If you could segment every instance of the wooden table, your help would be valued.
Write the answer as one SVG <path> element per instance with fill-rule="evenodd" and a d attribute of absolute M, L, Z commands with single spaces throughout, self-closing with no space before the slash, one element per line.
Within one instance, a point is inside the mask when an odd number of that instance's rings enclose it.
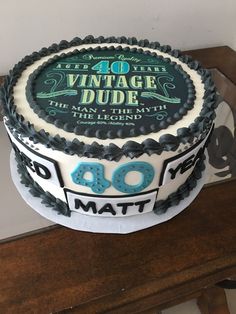
<path fill-rule="evenodd" d="M 70 230 L 60 226 L 35 234 L 1 244 L 0 251 L 0 313 L 13 313 L 103 313 L 125 314 L 136 313 L 155 313 L 173 305 L 194 298 L 198 298 L 198 303 L 202 313 L 228 313 L 225 297 L 222 289 L 213 287 L 216 283 L 236 274 L 236 179 L 204 188 L 195 201 L 183 212 L 170 221 L 148 229 L 127 235 L 95 234 Z M 236 84 L 236 54 L 227 46 L 189 52 L 207 67 L 216 68 L 230 80 L 229 84 Z M 225 77 L 221 78 L 216 75 L 215 79 L 219 89 L 225 93 L 228 85 L 224 83 Z M 231 102 L 236 100 L 236 94 L 233 92 L 224 94 Z"/>

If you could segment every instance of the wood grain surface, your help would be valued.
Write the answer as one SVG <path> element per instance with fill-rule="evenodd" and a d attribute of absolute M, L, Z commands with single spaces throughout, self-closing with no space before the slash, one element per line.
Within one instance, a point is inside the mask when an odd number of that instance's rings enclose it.
<path fill-rule="evenodd" d="M 186 210 L 175 218 L 166 223 L 142 231 L 127 235 L 95 234 L 70 230 L 62 227 L 1 245 L 0 256 L 1 260 L 0 277 L 0 302 L 3 313 L 50 313 L 55 312 L 77 305 L 77 313 L 137 313 L 195 291 L 228 277 L 236 272 L 236 230 L 235 226 L 236 216 L 235 206 L 236 198 L 235 192 L 236 186 L 236 180 L 207 188 L 202 191 L 196 201 Z"/>

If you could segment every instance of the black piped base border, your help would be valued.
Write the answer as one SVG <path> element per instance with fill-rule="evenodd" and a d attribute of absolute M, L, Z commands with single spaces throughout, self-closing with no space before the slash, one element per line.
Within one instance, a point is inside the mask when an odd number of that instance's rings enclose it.
<path fill-rule="evenodd" d="M 153 210 L 157 215 L 160 215 L 166 213 L 166 212 L 169 207 L 178 205 L 183 199 L 189 196 L 191 191 L 197 186 L 197 182 L 202 176 L 202 174 L 205 169 L 205 164 L 204 162 L 205 158 L 205 154 L 197 163 L 192 173 L 182 186 L 179 187 L 177 191 L 169 195 L 167 199 L 165 200 L 161 200 L 156 202 Z"/>
<path fill-rule="evenodd" d="M 30 55 L 22 59 L 10 72 L 0 90 L 0 99 L 3 105 L 4 113 L 8 119 L 7 123 L 10 128 L 14 128 L 23 136 L 27 136 L 36 143 L 41 143 L 47 147 L 61 151 L 71 155 L 77 154 L 79 156 L 84 156 L 90 158 L 95 158 L 118 161 L 124 156 L 131 158 L 137 158 L 146 152 L 149 155 L 156 154 L 160 154 L 164 151 L 176 151 L 181 143 L 191 142 L 193 138 L 206 135 L 215 117 L 216 99 L 216 89 L 211 77 L 210 71 L 202 68 L 198 62 L 193 60 L 190 56 L 184 55 L 178 50 L 171 50 L 171 47 L 167 45 L 162 46 L 157 42 L 151 42 L 144 40 L 139 41 L 135 38 L 117 37 L 111 37 L 105 38 L 102 36 L 95 38 L 92 36 L 88 36 L 83 39 L 76 37 L 70 42 L 63 40 L 58 44 L 54 44 L 47 48 L 43 48 L 38 52 L 34 52 Z M 153 139 L 147 139 L 140 144 L 132 140 L 126 142 L 121 148 L 116 145 L 112 143 L 107 146 L 101 145 L 96 142 L 87 145 L 76 138 L 72 141 L 66 140 L 58 135 L 52 136 L 44 130 L 36 131 L 33 124 L 25 120 L 23 116 L 18 113 L 14 102 L 13 91 L 14 87 L 22 72 L 30 65 L 41 58 L 60 51 L 64 49 L 85 44 L 99 44 L 101 43 L 117 43 L 131 45 L 136 45 L 159 50 L 177 58 L 184 63 L 187 64 L 190 69 L 194 69 L 200 76 L 205 87 L 205 91 L 203 99 L 203 106 L 200 114 L 189 127 L 185 127 L 177 129 L 177 136 L 166 134 L 160 137 L 159 142 Z"/>
<path fill-rule="evenodd" d="M 50 207 L 54 210 L 58 212 L 58 213 L 69 217 L 71 216 L 71 212 L 68 207 L 66 203 L 59 199 L 55 197 L 50 193 L 49 192 L 45 192 L 39 185 L 39 184 L 35 182 L 29 174 L 26 167 L 22 162 L 20 158 L 15 155 L 15 159 L 17 163 L 17 170 L 20 176 L 21 182 L 25 187 L 29 188 L 29 190 L 30 194 L 34 196 L 42 199 L 41 203 L 45 205 L 46 207 Z"/>
<path fill-rule="evenodd" d="M 52 209 L 65 216 L 71 217 L 71 211 L 66 203 L 59 199 L 54 197 L 51 193 L 44 191 L 32 178 L 29 174 L 26 167 L 22 162 L 21 159 L 16 156 L 15 157 L 17 164 L 17 170 L 20 176 L 21 182 L 25 187 L 29 188 L 29 192 L 34 196 L 42 199 L 41 203 L 47 207 L 51 207 Z M 205 169 L 205 163 L 204 165 L 205 155 L 197 163 L 192 173 L 182 186 L 179 187 L 177 191 L 170 194 L 166 200 L 160 200 L 156 202 L 153 210 L 155 214 L 160 215 L 166 213 L 169 207 L 177 205 L 186 197 L 188 197 L 191 191 L 197 186 L 197 182 L 202 176 L 202 174 Z"/>

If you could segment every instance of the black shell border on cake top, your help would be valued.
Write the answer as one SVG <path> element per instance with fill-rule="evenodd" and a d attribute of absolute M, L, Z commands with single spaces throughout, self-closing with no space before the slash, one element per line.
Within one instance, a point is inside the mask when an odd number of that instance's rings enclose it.
<path fill-rule="evenodd" d="M 111 37 L 105 38 L 102 36 L 95 38 L 92 36 L 88 36 L 83 39 L 76 37 L 70 42 L 63 40 L 58 44 L 54 44 L 47 48 L 43 48 L 38 52 L 34 52 L 30 55 L 22 59 L 8 74 L 1 89 L 0 97 L 3 104 L 4 112 L 7 118 L 6 122 L 10 129 L 18 132 L 27 137 L 35 143 L 40 143 L 49 148 L 59 150 L 71 155 L 86 156 L 84 157 L 119 161 L 122 156 L 136 158 L 145 153 L 149 155 L 156 154 L 160 154 L 164 151 L 176 151 L 181 143 L 193 142 L 194 137 L 204 137 L 207 133 L 215 116 L 216 100 L 216 89 L 211 77 L 210 71 L 201 67 L 198 61 L 193 60 L 190 56 L 184 55 L 178 50 L 171 50 L 171 47 L 167 45 L 162 46 L 157 42 L 151 42 L 144 40 L 139 41 L 135 38 L 117 37 Z M 76 138 L 70 141 L 58 135 L 52 136 L 44 130 L 36 131 L 33 124 L 25 120 L 23 116 L 17 113 L 17 109 L 14 103 L 13 89 L 22 73 L 27 67 L 43 57 L 60 51 L 64 49 L 85 44 L 99 44 L 102 43 L 115 43 L 132 45 L 159 50 L 177 58 L 182 62 L 188 65 L 189 69 L 195 69 L 200 76 L 205 88 L 203 100 L 203 106 L 200 114 L 189 127 L 178 128 L 176 136 L 169 134 L 162 135 L 158 141 L 149 138 L 141 143 L 129 140 L 121 148 L 112 143 L 106 146 L 99 144 L 95 141 L 91 144 L 86 144 L 80 141 Z"/>

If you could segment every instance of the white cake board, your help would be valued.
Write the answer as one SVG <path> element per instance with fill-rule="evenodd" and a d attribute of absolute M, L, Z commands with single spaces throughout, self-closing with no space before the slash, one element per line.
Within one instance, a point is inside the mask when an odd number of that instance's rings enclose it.
<path fill-rule="evenodd" d="M 27 204 L 38 213 L 47 219 L 59 224 L 70 228 L 76 230 L 103 233 L 115 233 L 124 234 L 133 232 L 147 228 L 164 222 L 169 220 L 181 212 L 192 203 L 202 188 L 205 182 L 207 170 L 204 171 L 202 178 L 198 180 L 197 186 L 191 191 L 190 195 L 180 202 L 177 206 L 169 207 L 166 213 L 158 215 L 153 212 L 131 216 L 113 218 L 105 217 L 94 217 L 74 212 L 71 213 L 71 217 L 67 217 L 58 213 L 50 208 L 41 203 L 41 199 L 31 195 L 28 188 L 21 184 L 19 175 L 17 171 L 17 164 L 16 164 L 14 151 L 12 149 L 10 157 L 10 161 L 11 175 L 14 183 L 18 191 Z M 208 164 L 208 154 L 205 163 Z"/>

